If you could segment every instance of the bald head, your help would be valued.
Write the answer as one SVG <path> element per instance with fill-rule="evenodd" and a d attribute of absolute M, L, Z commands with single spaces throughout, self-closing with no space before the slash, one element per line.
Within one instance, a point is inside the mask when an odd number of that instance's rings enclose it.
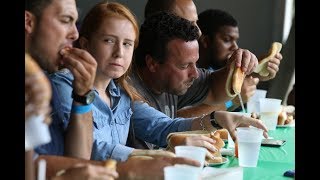
<path fill-rule="evenodd" d="M 156 12 L 163 11 L 168 11 L 177 15 L 192 22 L 194 25 L 198 27 L 199 31 L 199 35 L 201 36 L 201 31 L 196 22 L 197 22 L 198 18 L 196 6 L 192 0 L 148 0 L 148 1 L 145 8 L 145 18 Z"/>

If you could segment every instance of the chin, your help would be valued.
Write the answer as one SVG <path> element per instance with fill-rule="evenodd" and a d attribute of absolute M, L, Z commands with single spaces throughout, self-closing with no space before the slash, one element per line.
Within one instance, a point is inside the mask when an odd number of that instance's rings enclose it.
<path fill-rule="evenodd" d="M 183 90 L 174 90 L 174 92 L 172 94 L 180 96 L 180 95 L 184 95 L 187 91 L 189 89 L 185 89 Z"/>
<path fill-rule="evenodd" d="M 121 77 L 124 73 L 122 72 L 112 71 L 114 72 L 109 72 L 105 73 L 108 74 L 106 75 L 113 79 L 117 79 Z"/>

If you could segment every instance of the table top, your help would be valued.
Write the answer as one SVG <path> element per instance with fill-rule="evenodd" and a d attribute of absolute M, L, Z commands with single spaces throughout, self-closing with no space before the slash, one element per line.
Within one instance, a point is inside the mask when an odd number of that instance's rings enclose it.
<path fill-rule="evenodd" d="M 287 127 L 285 128 L 276 128 L 276 130 L 268 132 L 269 136 L 275 139 L 286 140 L 286 144 L 280 147 L 271 147 L 261 146 L 257 167 L 243 167 L 243 180 L 266 179 L 278 180 L 279 179 L 293 179 L 283 176 L 284 172 L 288 170 L 295 170 L 295 127 Z M 227 168 L 230 167 L 238 167 L 238 159 L 233 156 L 226 156 L 230 161 L 226 163 L 215 167 Z"/>

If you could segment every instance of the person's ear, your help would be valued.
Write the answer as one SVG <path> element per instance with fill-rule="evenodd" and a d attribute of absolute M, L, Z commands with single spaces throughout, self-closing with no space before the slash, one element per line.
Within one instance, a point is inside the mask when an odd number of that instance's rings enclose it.
<path fill-rule="evenodd" d="M 88 40 L 84 37 L 80 37 L 79 40 L 79 44 L 81 49 L 89 50 L 88 49 Z"/>
<path fill-rule="evenodd" d="M 25 31 L 30 34 L 30 32 L 31 34 L 33 30 L 35 25 L 35 20 L 36 20 L 34 15 L 30 12 L 29 11 L 25 11 Z"/>
<path fill-rule="evenodd" d="M 155 60 L 154 59 L 154 58 L 149 55 L 146 55 L 145 62 L 146 60 L 146 65 L 149 70 L 149 71 L 154 72 L 156 72 L 157 68 L 159 65 L 159 63 Z"/>
<path fill-rule="evenodd" d="M 202 35 L 199 39 L 199 41 L 202 45 L 204 48 L 208 48 L 209 44 L 209 36 L 205 35 Z"/>

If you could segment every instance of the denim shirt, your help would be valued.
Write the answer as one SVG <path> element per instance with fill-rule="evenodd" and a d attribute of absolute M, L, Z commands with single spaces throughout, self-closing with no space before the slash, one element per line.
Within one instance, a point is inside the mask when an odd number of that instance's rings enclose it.
<path fill-rule="evenodd" d="M 59 113 L 57 112 L 62 112 L 61 100 L 61 96 L 59 96 L 58 88 L 57 87 L 55 83 L 53 83 L 52 79 L 51 79 L 49 74 L 45 72 L 51 84 L 52 90 L 52 98 L 50 104 L 52 109 L 51 118 L 52 120 L 50 125 L 49 126 L 50 135 L 52 140 L 48 143 L 37 147 L 36 149 L 35 147 L 35 153 L 39 154 L 50 155 L 60 155 L 60 156 L 64 155 L 64 129 L 66 129 L 66 127 L 63 122 L 64 118 L 63 117 L 63 113 Z"/>
<path fill-rule="evenodd" d="M 132 114 L 131 101 L 128 95 L 112 81 L 111 81 L 107 89 L 110 94 L 111 101 L 113 105 L 111 109 L 109 107 L 99 96 L 97 91 L 95 89 L 96 97 L 93 103 L 92 111 L 93 115 L 93 143 L 91 159 L 96 160 L 105 160 L 110 158 L 122 161 L 126 160 L 133 150 L 132 148 L 125 146 L 128 134 L 130 122 L 130 118 Z M 64 134 L 69 122 L 70 114 L 73 100 L 71 96 L 72 90 L 72 82 L 74 78 L 71 72 L 67 68 L 60 71 L 49 76 L 53 86 L 57 90 L 56 97 L 52 97 L 59 99 L 60 105 L 59 109 L 53 109 L 53 113 L 57 118 L 52 119 L 51 129 L 52 140 L 49 144 L 39 148 L 38 149 L 37 153 L 42 154 L 48 154 L 63 155 Z"/>
<path fill-rule="evenodd" d="M 167 146 L 167 135 L 172 132 L 189 131 L 191 130 L 191 126 L 193 118 L 178 118 L 172 119 L 162 112 L 157 110 L 146 103 L 139 101 L 134 101 L 133 106 L 133 114 L 132 118 L 134 126 L 135 135 L 140 139 L 159 146 L 163 147 Z"/>
<path fill-rule="evenodd" d="M 98 95 L 98 93 L 95 89 L 96 97 L 93 103 L 92 113 L 93 115 L 93 144 L 91 158 L 93 160 L 105 160 L 109 158 L 121 161 L 125 161 L 132 152 L 133 148 L 125 146 L 129 131 L 130 119 L 132 119 L 134 123 L 135 133 L 137 137 L 149 142 L 163 147 L 167 145 L 166 138 L 169 133 L 180 131 L 186 131 L 191 129 L 192 118 L 177 118 L 173 120 L 168 116 L 145 103 L 137 101 L 132 103 L 130 98 L 124 90 L 122 89 L 112 80 L 107 89 L 109 91 L 112 104 L 111 109 Z M 50 129 L 52 140 L 50 143 L 39 148 L 35 151 L 40 154 L 48 154 L 63 155 L 64 134 L 69 122 L 70 115 L 73 99 L 71 98 L 72 88 L 72 82 L 74 78 L 71 72 L 67 68 L 60 71 L 49 76 L 53 87 L 57 92 L 53 98 L 58 101 L 56 106 L 53 106 L 53 117 Z M 133 104 L 133 112 L 131 107 Z"/>

